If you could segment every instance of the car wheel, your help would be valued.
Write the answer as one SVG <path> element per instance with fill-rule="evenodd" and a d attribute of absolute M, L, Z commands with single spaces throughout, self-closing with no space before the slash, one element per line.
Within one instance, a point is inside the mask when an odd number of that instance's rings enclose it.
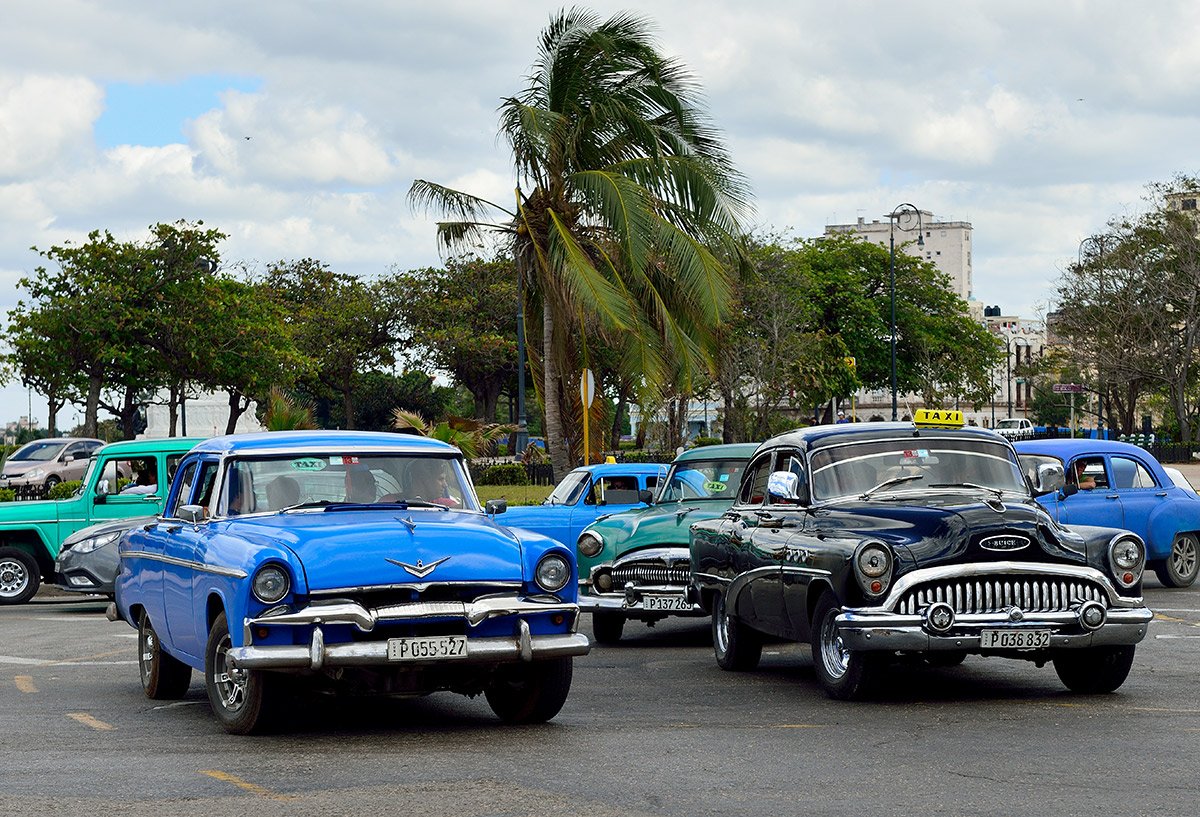
<path fill-rule="evenodd" d="M 265 730 L 270 724 L 271 709 L 275 701 L 273 678 L 266 672 L 231 667 L 227 657 L 231 644 L 226 617 L 224 613 L 218 616 L 210 631 L 205 651 L 205 679 L 208 696 L 214 713 L 226 732 L 243 735 Z"/>
<path fill-rule="evenodd" d="M 41 573 L 36 561 L 28 552 L 18 548 L 0 548 L 0 605 L 13 605 L 28 602 L 36 593 L 40 585 Z"/>
<path fill-rule="evenodd" d="M 501 666 L 485 691 L 485 696 L 494 713 L 504 722 L 516 724 L 545 722 L 557 715 L 565 702 L 571 686 L 573 665 L 571 657 Z"/>
<path fill-rule="evenodd" d="M 62 481 L 60 477 L 56 475 L 52 475 L 47 478 L 45 483 L 45 487 L 47 492 L 52 489 Z"/>
<path fill-rule="evenodd" d="M 157 634 L 150 621 L 148 614 L 143 612 L 139 621 L 138 634 L 138 654 L 140 675 L 144 691 L 147 697 L 154 700 L 175 700 L 185 697 L 189 689 L 191 677 L 191 667 L 178 660 L 163 650 Z"/>
<path fill-rule="evenodd" d="M 763 642 L 760 634 L 737 619 L 728 614 L 725 594 L 721 593 L 716 596 L 712 618 L 713 642 L 717 664 L 723 669 L 733 671 L 747 671 L 756 668 L 761 658 Z"/>
<path fill-rule="evenodd" d="M 1155 566 L 1155 572 L 1159 579 L 1165 586 L 1177 588 L 1188 587 L 1194 583 L 1200 570 L 1200 548 L 1198 548 L 1196 535 L 1192 533 L 1178 533 L 1174 539 L 1170 553 L 1166 559 Z"/>
<path fill-rule="evenodd" d="M 1135 646 L 1097 647 L 1059 652 L 1053 659 L 1054 668 L 1060 679 L 1070 691 L 1082 694 L 1099 694 L 1113 692 L 1123 684 L 1131 669 L 1135 653 Z"/>
<path fill-rule="evenodd" d="M 852 651 L 846 648 L 842 639 L 837 632 L 835 621 L 841 611 L 831 594 L 827 593 L 819 599 L 815 609 L 811 629 L 811 641 L 812 657 L 818 681 L 829 697 L 842 700 L 854 700 L 864 696 L 878 676 L 881 663 L 881 657 L 868 653 Z"/>
<path fill-rule="evenodd" d="M 619 642 L 621 638 L 626 619 L 624 615 L 619 613 L 597 613 L 592 614 L 592 625 L 593 633 L 597 642 L 603 644 L 614 644 Z"/>

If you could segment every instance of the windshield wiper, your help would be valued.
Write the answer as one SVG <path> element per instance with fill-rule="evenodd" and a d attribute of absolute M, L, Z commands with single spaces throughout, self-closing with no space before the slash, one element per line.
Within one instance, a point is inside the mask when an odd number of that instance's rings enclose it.
<path fill-rule="evenodd" d="M 1003 498 L 1005 492 L 1004 489 L 964 481 L 955 483 L 935 483 L 930 485 L 931 488 L 945 488 L 968 487 L 996 494 L 997 498 Z"/>
<path fill-rule="evenodd" d="M 872 487 L 860 495 L 859 499 L 867 499 L 874 493 L 887 487 L 915 480 L 920 480 L 924 478 L 924 475 L 906 475 L 893 478 Z"/>

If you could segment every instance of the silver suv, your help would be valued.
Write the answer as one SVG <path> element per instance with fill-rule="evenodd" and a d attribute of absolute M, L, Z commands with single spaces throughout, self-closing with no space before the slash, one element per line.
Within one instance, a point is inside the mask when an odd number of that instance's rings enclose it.
<path fill-rule="evenodd" d="M 61 482 L 81 479 L 91 456 L 105 441 L 93 438 L 48 438 L 31 441 L 17 450 L 4 462 L 0 480 L 0 488 L 10 488 L 43 485 L 47 490 Z"/>

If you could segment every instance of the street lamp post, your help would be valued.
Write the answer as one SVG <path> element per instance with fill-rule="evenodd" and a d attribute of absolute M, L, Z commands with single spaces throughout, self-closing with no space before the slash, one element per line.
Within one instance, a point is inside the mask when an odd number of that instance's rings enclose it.
<path fill-rule="evenodd" d="M 896 355 L 897 334 L 896 325 L 896 302 L 895 251 L 894 232 L 900 217 L 907 212 L 916 213 L 918 237 L 918 247 L 924 246 L 921 212 L 916 206 L 910 203 L 901 203 L 889 215 L 890 289 L 890 371 L 892 402 L 892 420 L 896 421 L 898 416 L 897 368 Z M 901 227 L 900 230 L 908 230 L 912 228 Z"/>
<path fill-rule="evenodd" d="M 1105 266 L 1104 259 L 1107 252 L 1107 246 L 1110 241 L 1116 242 L 1117 237 L 1110 234 L 1088 235 L 1080 242 L 1077 261 L 1080 268 L 1084 267 L 1085 259 L 1085 248 L 1090 248 L 1092 257 L 1099 260 L 1098 269 L 1098 276 L 1101 300 L 1104 296 L 1105 276 Z M 1103 366 L 1099 350 L 1097 356 L 1098 403 L 1097 408 L 1097 438 L 1104 438 L 1104 398 L 1105 390 Z"/>
<path fill-rule="evenodd" d="M 513 437 L 514 445 L 509 453 L 520 457 L 524 452 L 528 444 L 528 432 L 525 402 L 525 336 L 523 314 L 523 271 L 518 267 L 517 306 L 516 317 L 517 325 L 518 365 L 517 379 L 518 383 L 517 396 L 517 428 Z"/>

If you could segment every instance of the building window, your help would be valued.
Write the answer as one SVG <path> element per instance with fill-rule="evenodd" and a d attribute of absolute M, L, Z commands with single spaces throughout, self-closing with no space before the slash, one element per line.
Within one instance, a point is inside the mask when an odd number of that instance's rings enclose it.
<path fill-rule="evenodd" d="M 1189 198 L 1187 199 L 1183 199 L 1181 203 L 1181 209 L 1187 211 L 1195 211 L 1197 208 L 1197 198 Z"/>
<path fill-rule="evenodd" d="M 939 256 L 941 255 L 941 251 L 936 251 L 936 255 Z"/>

